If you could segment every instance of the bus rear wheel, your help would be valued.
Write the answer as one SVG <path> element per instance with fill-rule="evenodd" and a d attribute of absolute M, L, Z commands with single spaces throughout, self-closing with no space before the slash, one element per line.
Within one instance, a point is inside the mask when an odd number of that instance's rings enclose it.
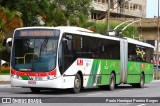
<path fill-rule="evenodd" d="M 141 74 L 140 79 L 140 83 L 138 85 L 139 88 L 143 88 L 144 86 L 145 81 L 144 76 L 144 74 Z"/>
<path fill-rule="evenodd" d="M 72 88 L 72 92 L 75 93 L 75 94 L 80 92 L 81 88 L 81 84 L 82 84 L 80 75 L 78 74 L 76 74 L 74 82 L 74 87 Z"/>
<path fill-rule="evenodd" d="M 141 74 L 140 77 L 140 83 L 134 84 L 131 85 L 134 87 L 139 88 L 143 88 L 144 87 L 145 79 L 144 74 Z"/>
<path fill-rule="evenodd" d="M 109 83 L 108 90 L 113 90 L 115 87 L 115 75 L 112 73 L 111 72 Z"/>
<path fill-rule="evenodd" d="M 40 93 L 40 89 L 38 88 L 33 88 L 31 87 L 30 89 L 32 93 Z"/>

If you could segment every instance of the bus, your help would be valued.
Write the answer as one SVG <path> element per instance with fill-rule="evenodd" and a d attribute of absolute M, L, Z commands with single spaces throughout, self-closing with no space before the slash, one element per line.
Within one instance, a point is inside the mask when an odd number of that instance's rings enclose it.
<path fill-rule="evenodd" d="M 136 40 L 130 38 L 122 37 L 108 36 L 95 33 L 87 29 L 77 27 L 67 26 L 61 26 L 57 27 L 29 27 L 19 28 L 15 30 L 13 34 L 11 56 L 11 87 L 21 87 L 30 88 L 31 92 L 37 93 L 44 89 L 50 88 L 63 89 L 70 89 L 74 93 L 79 93 L 83 88 L 88 87 L 99 87 L 104 89 L 113 90 L 117 85 L 122 84 L 129 84 L 134 87 L 138 87 L 143 88 L 145 83 L 151 82 L 153 78 L 153 63 L 151 62 L 153 57 L 153 51 L 154 47 L 152 45 Z"/>

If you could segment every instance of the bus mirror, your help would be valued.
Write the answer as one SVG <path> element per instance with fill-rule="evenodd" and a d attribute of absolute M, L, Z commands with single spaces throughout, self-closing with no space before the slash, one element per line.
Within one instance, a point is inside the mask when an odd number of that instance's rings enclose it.
<path fill-rule="evenodd" d="M 68 39 L 64 38 L 63 37 L 63 41 L 68 41 Z"/>
<path fill-rule="evenodd" d="M 65 38 L 63 38 L 63 43 L 62 41 L 63 45 L 63 48 L 66 49 L 68 44 L 68 40 Z"/>
<path fill-rule="evenodd" d="M 67 43 L 65 44 L 68 45 L 68 39 L 64 38 L 63 37 L 63 42 Z"/>
<path fill-rule="evenodd" d="M 9 53 L 11 52 L 12 40 L 12 38 L 8 38 L 6 41 L 6 52 Z"/>

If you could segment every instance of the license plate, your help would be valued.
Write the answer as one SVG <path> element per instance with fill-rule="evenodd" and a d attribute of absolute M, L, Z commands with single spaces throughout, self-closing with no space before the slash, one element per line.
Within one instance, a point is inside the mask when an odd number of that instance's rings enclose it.
<path fill-rule="evenodd" d="M 42 77 L 37 76 L 36 75 L 35 80 L 42 80 Z"/>
<path fill-rule="evenodd" d="M 28 81 L 28 84 L 35 85 L 36 83 L 36 81 Z"/>

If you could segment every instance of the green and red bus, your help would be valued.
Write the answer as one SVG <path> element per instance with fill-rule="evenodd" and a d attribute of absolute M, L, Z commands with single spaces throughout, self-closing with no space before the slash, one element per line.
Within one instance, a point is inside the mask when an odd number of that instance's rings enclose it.
<path fill-rule="evenodd" d="M 151 62 L 153 57 L 153 51 L 154 47 L 152 45 L 136 40 L 129 38 L 123 38 L 111 36 L 102 35 L 98 34 L 86 29 L 77 27 L 65 26 L 59 27 L 29 27 L 19 28 L 14 31 L 12 42 L 11 59 L 11 86 L 16 87 L 25 87 L 30 88 L 32 92 L 38 92 L 44 88 L 71 89 L 75 93 L 79 93 L 82 88 L 95 86 L 112 90 L 118 85 L 122 83 L 125 84 L 130 84 L 135 87 L 144 87 L 144 83 L 148 83 L 152 81 L 153 77 L 153 63 Z"/>

